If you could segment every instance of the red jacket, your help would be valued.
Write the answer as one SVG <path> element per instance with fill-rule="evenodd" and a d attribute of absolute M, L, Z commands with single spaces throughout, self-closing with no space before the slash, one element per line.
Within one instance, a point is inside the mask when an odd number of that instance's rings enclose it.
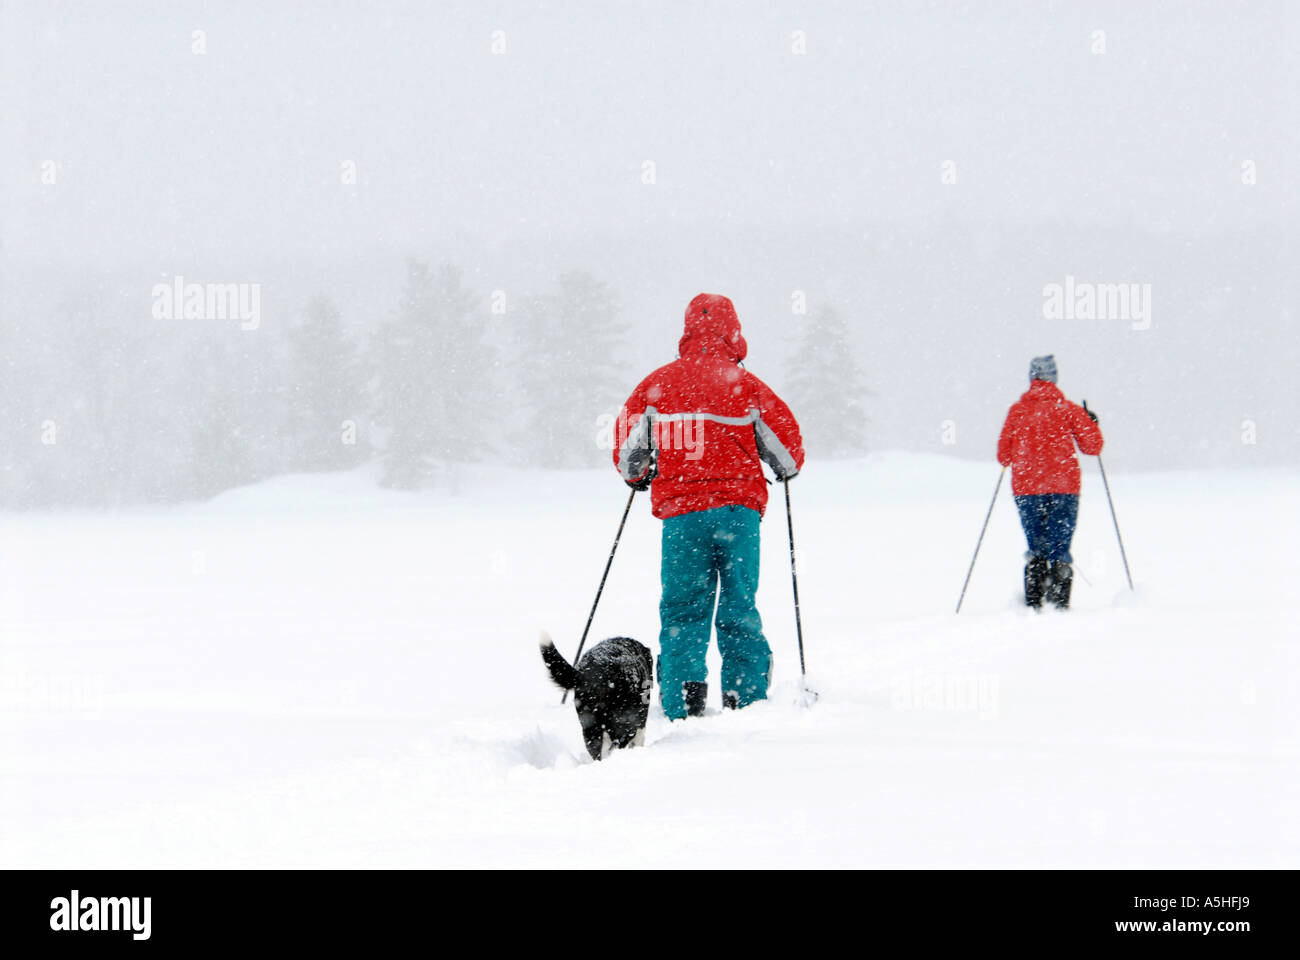
<path fill-rule="evenodd" d="M 1013 470 L 1012 491 L 1015 496 L 1050 494 L 1078 494 L 1080 490 L 1080 470 L 1075 455 L 1075 443 L 1085 455 L 1099 455 L 1102 449 L 1104 439 L 1098 426 L 1081 407 L 1068 401 L 1055 384 L 1045 380 L 1034 380 L 1029 389 L 1009 410 L 998 444 L 998 461 Z"/>
<path fill-rule="evenodd" d="M 616 427 L 613 460 L 625 480 L 634 481 L 644 476 L 653 452 L 658 472 L 650 488 L 653 514 L 661 518 L 728 505 L 746 506 L 763 513 L 769 496 L 760 461 L 768 463 L 779 478 L 795 476 L 805 460 L 798 425 L 788 407 L 770 388 L 739 365 L 748 351 L 733 304 L 724 296 L 700 294 L 688 306 L 684 333 L 679 344 L 679 359 L 653 372 L 637 386 L 621 411 Z"/>

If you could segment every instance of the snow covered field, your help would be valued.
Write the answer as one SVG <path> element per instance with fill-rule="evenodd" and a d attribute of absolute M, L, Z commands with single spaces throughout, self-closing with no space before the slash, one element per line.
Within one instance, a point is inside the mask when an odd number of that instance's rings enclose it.
<path fill-rule="evenodd" d="M 760 608 L 777 657 L 773 698 L 740 714 L 720 713 L 714 659 L 708 717 L 670 726 L 653 706 L 647 747 L 590 763 L 572 710 L 549 684 L 535 646 L 543 626 L 572 657 L 626 496 L 613 471 L 526 473 L 464 468 L 443 491 L 418 496 L 378 490 L 369 472 L 281 478 L 184 508 L 0 515 L 0 865 L 7 867 L 622 867 L 832 866 L 855 867 L 1300 867 L 1300 654 L 1295 623 L 1299 473 L 1287 470 L 1111 475 L 1138 592 L 1128 593 L 1095 461 L 1085 460 L 1074 611 L 1038 615 L 1017 606 L 1023 541 L 1004 485 L 961 616 L 952 612 L 997 472 L 996 466 L 919 455 L 885 454 L 810 468 L 792 485 L 810 680 L 822 697 L 811 710 L 797 706 L 798 672 L 782 502 L 776 487 L 766 522 Z M 639 496 L 593 629 L 593 640 L 622 632 L 657 645 L 658 525 Z"/>

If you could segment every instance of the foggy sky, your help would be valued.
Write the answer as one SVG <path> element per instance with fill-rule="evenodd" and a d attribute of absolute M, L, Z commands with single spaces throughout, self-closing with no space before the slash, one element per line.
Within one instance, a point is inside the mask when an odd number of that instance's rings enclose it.
<path fill-rule="evenodd" d="M 798 322 L 789 309 L 792 290 L 848 308 L 874 398 L 876 443 L 926 448 L 943 417 L 966 414 L 980 443 L 1020 389 L 1029 356 L 1055 349 L 1066 383 L 1128 404 L 1130 442 L 1156 427 L 1133 418 L 1148 402 L 1134 383 L 1160 362 L 1206 380 L 1186 398 L 1199 417 L 1220 393 L 1215 430 L 1229 436 L 1244 416 L 1282 416 L 1293 399 L 1298 122 L 1297 14 L 1293 3 L 769 3 L 5 3 L 0 6 L 0 300 L 5 324 L 34 323 L 61 279 L 105 273 L 143 299 L 154 282 L 179 273 L 201 281 L 261 281 L 269 311 L 295 309 L 322 288 L 342 303 L 351 324 L 368 327 L 390 314 L 407 257 L 457 262 L 479 288 L 522 296 L 568 268 L 586 268 L 611 284 L 634 327 L 633 370 L 671 359 L 683 306 L 702 289 L 732 296 L 751 335 L 751 366 L 777 385 Z M 1153 283 L 1157 321 L 1144 339 L 1122 324 L 1045 326 L 1040 288 L 1072 273 L 1090 281 Z M 1249 289 L 1242 315 L 1192 316 L 1192 307 Z M 1258 182 L 1242 184 L 1242 163 L 1254 163 Z M 356 184 L 340 182 L 344 164 L 355 164 Z M 950 160 L 957 183 L 940 182 Z M 41 183 L 49 161 L 58 180 Z"/>
<path fill-rule="evenodd" d="M 1200 231 L 1295 216 L 1297 179 L 1290 160 L 1300 151 L 1294 5 L 1274 4 L 979 4 L 787 4 L 375 3 L 7 3 L 3 7 L 5 122 L 6 238 L 34 254 L 109 257 L 232 256 L 231 248 L 268 257 L 516 247 L 543 243 L 577 255 L 611 235 L 635 250 L 637 229 L 647 224 L 908 221 L 946 215 L 1135 224 Z M 1239 191 L 1237 162 L 1255 158 L 1266 190 Z M 62 168 L 56 202 L 36 188 L 46 159 Z M 955 161 L 961 190 L 940 190 L 939 164 Z M 360 184 L 352 191 L 338 183 L 342 162 L 356 161 Z M 646 159 L 657 164 L 658 184 L 646 190 L 639 175 Z M 1092 54 L 1092 30 L 1105 30 L 1106 54 Z M 206 32 L 206 54 L 191 53 L 193 30 Z M 807 54 L 791 53 L 795 30 L 805 31 Z M 503 32 L 506 53 L 493 55 L 493 31 Z"/>

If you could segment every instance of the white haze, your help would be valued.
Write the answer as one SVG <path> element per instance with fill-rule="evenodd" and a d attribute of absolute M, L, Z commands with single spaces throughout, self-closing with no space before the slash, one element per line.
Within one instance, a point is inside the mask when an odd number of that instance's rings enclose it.
<path fill-rule="evenodd" d="M 747 366 L 781 391 L 809 316 L 831 306 L 847 317 L 871 449 L 902 448 L 989 460 L 1004 410 L 1024 388 L 1029 357 L 1054 351 L 1065 391 L 1100 410 L 1114 469 L 1294 464 L 1300 457 L 1296 411 L 1300 115 L 1294 3 L 801 4 L 785 3 L 5 3 L 0 10 L 0 506 L 188 499 L 285 470 L 345 466 L 384 455 L 389 429 L 363 384 L 349 410 L 319 409 L 285 359 L 290 331 L 316 297 L 333 302 L 367 384 L 394 379 L 373 338 L 400 313 L 409 260 L 460 267 L 489 388 L 467 397 L 465 357 L 436 355 L 421 386 L 435 405 L 490 439 L 478 455 L 528 465 L 526 412 L 551 401 L 552 381 L 517 375 L 530 363 L 601 384 L 573 395 L 580 426 L 617 404 L 642 374 L 673 357 L 685 302 L 703 290 L 735 300 L 752 349 Z M 574 270 L 603 283 L 619 307 L 607 349 L 589 353 L 585 330 L 536 337 L 530 300 L 555 296 L 557 278 Z M 261 325 L 154 317 L 151 290 L 179 275 L 195 282 L 261 284 Z M 1082 283 L 1151 285 L 1150 329 L 1126 319 L 1046 320 L 1043 288 L 1071 277 Z M 294 458 L 284 450 L 317 419 L 333 431 L 344 416 L 360 425 L 354 458 Z M 560 463 L 591 463 L 582 428 L 562 435 Z M 248 463 L 224 475 L 231 433 Z"/>

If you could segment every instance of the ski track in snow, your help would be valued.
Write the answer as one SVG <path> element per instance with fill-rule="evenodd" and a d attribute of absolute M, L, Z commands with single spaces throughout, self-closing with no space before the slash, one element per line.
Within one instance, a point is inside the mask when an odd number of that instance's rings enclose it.
<path fill-rule="evenodd" d="M 527 487 L 493 469 L 459 468 L 443 490 L 413 496 L 376 489 L 369 472 L 281 478 L 197 505 L 100 513 L 37 513 L 0 515 L 0 745 L 0 862 L 9 867 L 730 867 L 1297 867 L 1296 809 L 1300 809 L 1300 657 L 1289 605 L 1297 584 L 1295 470 L 1111 475 L 1137 589 L 1128 593 L 1096 464 L 1085 459 L 1073 611 L 1036 614 L 1017 605 L 1023 540 L 1007 490 L 1000 495 L 961 616 L 952 613 L 997 468 L 921 455 L 885 454 L 811 468 L 792 485 L 809 680 L 821 700 L 801 707 L 782 497 L 775 486 L 764 531 L 760 608 L 777 660 L 772 698 L 738 714 L 718 711 L 718 658 L 712 649 L 709 715 L 670 725 L 653 705 L 646 747 L 590 762 L 573 711 L 548 682 L 535 645 L 539 626 L 572 658 L 626 496 L 611 470 L 531 474 Z M 658 523 L 638 496 L 589 641 L 622 633 L 657 647 Z"/>

